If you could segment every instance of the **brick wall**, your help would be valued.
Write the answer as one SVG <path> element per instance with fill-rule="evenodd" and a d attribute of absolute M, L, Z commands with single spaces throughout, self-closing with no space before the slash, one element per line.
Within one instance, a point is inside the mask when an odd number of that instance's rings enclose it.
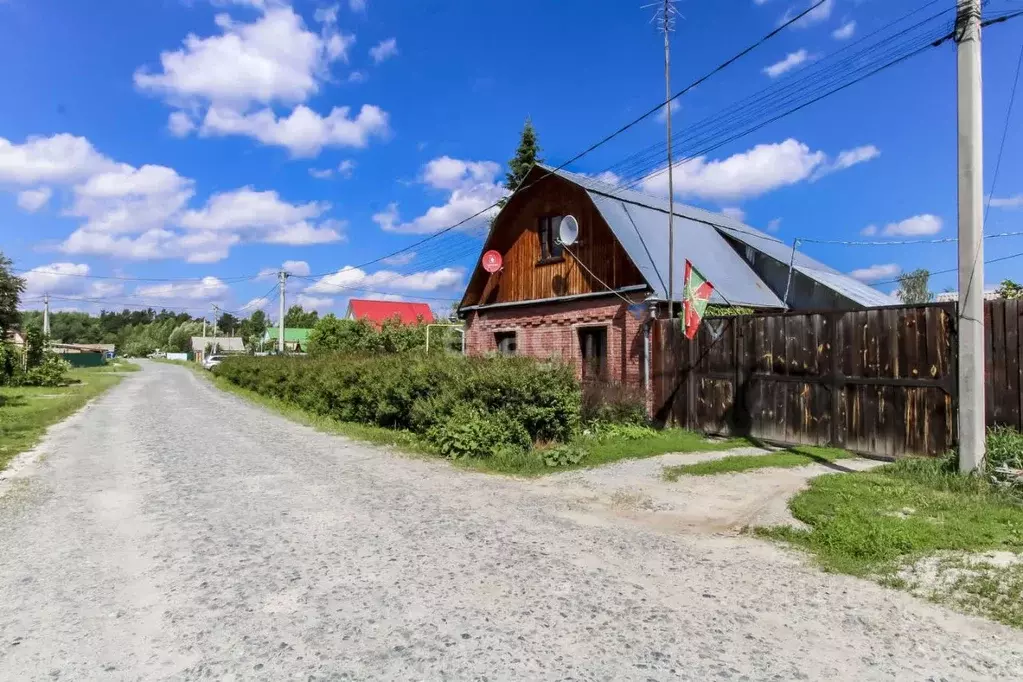
<path fill-rule="evenodd" d="M 642 383 L 643 341 L 642 326 L 645 316 L 639 320 L 629 311 L 625 302 L 616 295 L 598 298 L 496 309 L 471 312 L 466 321 L 466 352 L 472 356 L 496 352 L 495 332 L 516 331 L 517 354 L 545 359 L 554 357 L 573 363 L 579 376 L 582 370 L 582 355 L 578 332 L 579 328 L 604 326 L 607 330 L 607 379 L 638 386 Z M 644 295 L 640 293 L 631 296 L 634 302 L 641 303 Z"/>

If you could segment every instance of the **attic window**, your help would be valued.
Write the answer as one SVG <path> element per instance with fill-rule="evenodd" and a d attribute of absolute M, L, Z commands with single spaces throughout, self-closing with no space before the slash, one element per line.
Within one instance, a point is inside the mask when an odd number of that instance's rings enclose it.
<path fill-rule="evenodd" d="M 755 258 L 755 251 L 753 247 L 748 244 L 745 248 L 745 258 L 749 264 L 753 265 Z"/>
<path fill-rule="evenodd" d="M 563 247 L 558 239 L 557 228 L 559 221 L 559 217 L 555 216 L 547 216 L 539 218 L 538 231 L 538 235 L 540 250 L 540 263 L 553 262 L 559 261 L 563 259 Z"/>

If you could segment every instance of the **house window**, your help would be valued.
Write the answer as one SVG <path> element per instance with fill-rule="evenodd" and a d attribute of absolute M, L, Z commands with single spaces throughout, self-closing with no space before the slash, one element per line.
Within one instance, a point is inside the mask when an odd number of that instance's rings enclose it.
<path fill-rule="evenodd" d="M 558 238 L 557 229 L 559 222 L 559 218 L 555 216 L 546 216 L 539 219 L 538 232 L 540 251 L 540 262 L 553 262 L 563 259 L 563 247 Z"/>
<path fill-rule="evenodd" d="M 602 379 L 606 376 L 607 354 L 607 327 L 602 327 L 580 328 L 578 332 L 582 362 L 582 380 L 595 380 Z"/>
<path fill-rule="evenodd" d="M 517 350 L 517 335 L 515 331 L 497 332 L 494 334 L 497 350 L 500 354 L 508 356 L 515 355 Z"/>

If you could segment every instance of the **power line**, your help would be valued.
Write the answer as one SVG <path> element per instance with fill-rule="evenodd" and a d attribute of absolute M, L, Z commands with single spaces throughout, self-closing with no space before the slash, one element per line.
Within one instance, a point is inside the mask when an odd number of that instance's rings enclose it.
<path fill-rule="evenodd" d="M 1011 119 L 1012 112 L 1021 70 L 1023 66 L 1023 44 L 1021 48 L 1006 115 L 1006 118 L 1001 139 L 990 190 L 985 203 L 984 218 L 984 224 L 986 225 L 992 198 L 996 190 L 999 173 Z"/>
<path fill-rule="evenodd" d="M 985 265 L 1023 257 L 1023 251 L 1018 253 L 991 259 L 985 260 Z M 870 286 L 875 287 L 887 284 L 900 283 L 901 276 L 898 278 L 874 282 L 864 282 Z M 947 269 L 927 272 L 930 276 L 953 273 L 958 272 L 958 267 L 955 267 Z"/>
<path fill-rule="evenodd" d="M 958 242 L 958 237 L 953 237 L 926 239 L 882 241 L 827 240 L 798 237 L 795 241 L 802 243 L 808 243 L 849 246 L 890 246 L 951 243 Z M 1017 231 L 984 235 L 985 239 L 1023 236 L 1023 231 Z"/>
<path fill-rule="evenodd" d="M 803 11 L 789 19 L 743 50 L 720 64 L 666 100 L 659 103 L 638 117 L 620 127 L 558 166 L 548 171 L 532 182 L 518 187 L 515 192 L 524 191 L 582 158 L 666 107 L 670 108 L 672 102 L 699 85 L 705 82 L 755 50 L 787 28 L 830 0 L 819 0 Z M 499 200 L 463 219 L 403 248 L 358 265 L 352 267 L 361 268 L 406 252 L 449 232 L 479 217 L 500 206 Z M 321 277 L 332 273 L 323 273 L 314 277 Z"/>

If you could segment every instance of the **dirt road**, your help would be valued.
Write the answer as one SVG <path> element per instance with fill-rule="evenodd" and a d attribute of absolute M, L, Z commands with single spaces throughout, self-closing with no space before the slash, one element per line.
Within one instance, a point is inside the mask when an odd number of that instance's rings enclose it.
<path fill-rule="evenodd" d="M 554 487 L 455 471 L 441 463 L 407 459 L 298 426 L 218 390 L 181 367 L 150 364 L 54 431 L 36 454 L 5 487 L 0 512 L 0 678 L 13 680 L 296 679 L 785 679 L 1020 679 L 1023 675 L 1023 634 L 960 615 L 862 581 L 819 573 L 795 555 L 750 539 L 658 532 L 628 523 L 586 522 Z"/>

